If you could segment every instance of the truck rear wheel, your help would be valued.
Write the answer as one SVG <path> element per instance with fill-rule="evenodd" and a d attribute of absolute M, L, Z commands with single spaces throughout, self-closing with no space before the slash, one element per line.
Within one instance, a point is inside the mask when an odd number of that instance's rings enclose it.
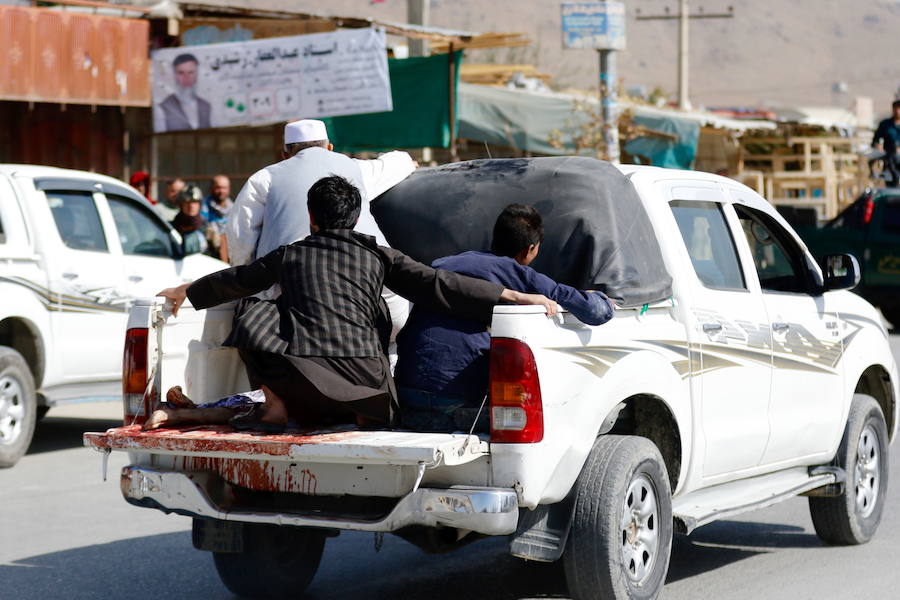
<path fill-rule="evenodd" d="M 843 495 L 836 497 L 809 497 L 809 507 L 814 527 L 818 536 L 827 543 L 837 545 L 855 545 L 869 541 L 879 526 L 886 497 L 889 471 L 888 464 L 889 454 L 887 429 L 882 411 L 876 400 L 869 395 L 855 394 L 849 413 L 845 431 L 833 464 L 843 468 L 847 474 Z"/>
<path fill-rule="evenodd" d="M 652 599 L 658 596 L 663 586 L 669 563 L 673 533 L 670 486 L 664 462 L 656 446 L 649 439 L 633 436 L 603 435 L 597 439 L 577 481 L 574 517 L 563 558 L 569 593 L 577 600 L 606 599 Z"/>
<path fill-rule="evenodd" d="M 286 598 L 299 597 L 311 582 L 318 568 L 324 549 L 325 535 L 313 530 L 292 527 L 261 524 L 244 524 L 244 551 L 233 553 L 213 552 L 215 565 L 221 580 L 232 593 L 243 598 Z"/>
<path fill-rule="evenodd" d="M 0 347 L 0 467 L 13 467 L 25 453 L 30 445 L 33 436 L 36 419 L 36 405 L 37 401 L 33 377 L 23 357 L 12 348 Z"/>

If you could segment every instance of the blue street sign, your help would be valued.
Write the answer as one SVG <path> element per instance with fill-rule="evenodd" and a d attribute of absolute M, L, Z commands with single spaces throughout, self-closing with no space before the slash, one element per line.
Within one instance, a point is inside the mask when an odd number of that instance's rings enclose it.
<path fill-rule="evenodd" d="M 625 49 L 625 8 L 622 2 L 608 1 L 610 2 L 588 2 L 562 3 L 561 8 L 563 43 L 564 48 L 587 49 L 620 50 Z"/>

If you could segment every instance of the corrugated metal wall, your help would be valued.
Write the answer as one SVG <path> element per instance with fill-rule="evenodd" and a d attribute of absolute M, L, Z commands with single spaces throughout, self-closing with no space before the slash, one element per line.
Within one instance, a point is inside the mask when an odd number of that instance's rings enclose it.
<path fill-rule="evenodd" d="M 150 93 L 148 46 L 149 25 L 146 21 L 14 6 L 0 6 L 0 99 L 99 105 L 134 106 L 150 106 Z"/>
<path fill-rule="evenodd" d="M 150 162 L 149 132 L 150 109 L 144 108 L 97 107 L 43 103 L 0 102 L 0 162 L 36 164 L 94 171 L 124 179 L 134 170 L 149 170 Z"/>

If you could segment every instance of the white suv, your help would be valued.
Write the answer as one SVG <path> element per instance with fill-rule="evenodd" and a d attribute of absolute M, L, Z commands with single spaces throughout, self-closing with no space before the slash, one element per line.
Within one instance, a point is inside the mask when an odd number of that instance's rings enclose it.
<path fill-rule="evenodd" d="M 40 166 L 0 165 L 0 295 L 4 300 L 0 305 L 0 466 L 13 466 L 28 448 L 36 420 L 59 400 L 94 398 L 121 398 L 122 344 L 128 310 L 134 298 L 150 296 L 180 280 L 190 280 L 228 265 L 205 255 L 183 256 L 180 237 L 136 190 L 119 180 L 98 174 Z"/>

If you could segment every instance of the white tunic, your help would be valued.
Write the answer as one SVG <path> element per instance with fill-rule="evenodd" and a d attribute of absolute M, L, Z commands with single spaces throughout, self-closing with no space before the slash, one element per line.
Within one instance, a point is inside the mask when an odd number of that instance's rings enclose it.
<path fill-rule="evenodd" d="M 351 159 L 341 154 L 314 147 L 302 151 L 293 157 L 262 169 L 250 177 L 238 195 L 226 226 L 230 261 L 232 265 L 246 264 L 281 246 L 304 238 L 310 233 L 306 202 L 308 189 L 320 178 L 333 174 L 345 176 L 360 188 L 363 202 L 356 230 L 376 237 L 379 244 L 388 245 L 371 214 L 369 201 L 406 178 L 416 168 L 411 158 L 406 152 L 390 152 L 374 160 Z"/>
<path fill-rule="evenodd" d="M 295 156 L 260 170 L 249 178 L 239 193 L 231 210 L 225 230 L 228 241 L 229 260 L 233 266 L 247 264 L 281 246 L 305 238 L 310 232 L 307 204 L 307 194 L 310 187 L 321 178 L 334 174 L 344 176 L 360 189 L 362 200 L 361 213 L 355 230 L 375 237 L 378 244 L 388 246 L 387 242 L 370 211 L 370 201 L 406 178 L 416 167 L 409 153 L 396 151 L 387 153 L 374 160 L 358 160 L 322 148 L 314 147 L 300 151 Z M 391 342 L 405 322 L 409 311 L 409 302 L 385 288 L 383 294 L 391 312 L 393 324 Z M 263 299 L 275 298 L 281 293 L 278 285 L 257 295 Z"/>

